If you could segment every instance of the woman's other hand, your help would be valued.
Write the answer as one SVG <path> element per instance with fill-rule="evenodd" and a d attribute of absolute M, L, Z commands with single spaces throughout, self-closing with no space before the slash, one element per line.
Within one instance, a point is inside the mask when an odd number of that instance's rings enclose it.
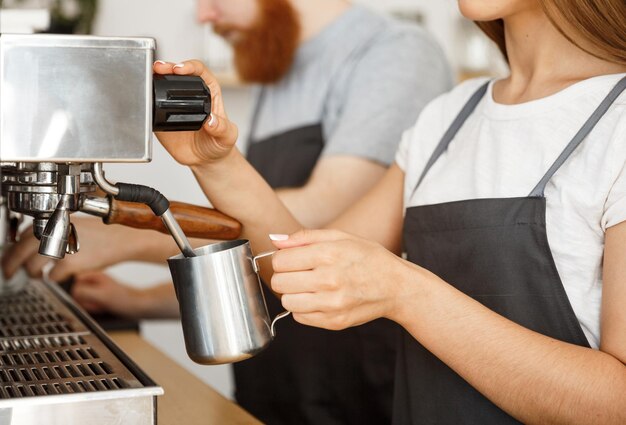
<path fill-rule="evenodd" d="M 285 309 L 292 312 L 295 320 L 303 324 L 334 330 L 339 330 L 362 324 L 381 317 L 385 317 L 393 320 L 404 298 L 420 294 L 421 282 L 429 276 L 428 272 L 403 260 L 376 243 L 334 230 L 304 230 L 291 235 L 271 235 L 274 245 L 280 249 L 272 258 L 274 273 L 271 282 L 272 290 L 282 295 L 281 301 Z"/>
<path fill-rule="evenodd" d="M 238 128 L 228 118 L 224 108 L 221 89 L 216 79 L 201 61 L 191 60 L 177 64 L 159 61 L 154 63 L 154 73 L 161 74 L 192 75 L 201 77 L 211 91 L 212 110 L 210 117 L 199 131 L 191 132 L 163 132 L 155 133 L 160 141 L 176 161 L 186 166 L 196 166 L 220 160 L 225 157 L 232 151 L 238 136 Z"/>

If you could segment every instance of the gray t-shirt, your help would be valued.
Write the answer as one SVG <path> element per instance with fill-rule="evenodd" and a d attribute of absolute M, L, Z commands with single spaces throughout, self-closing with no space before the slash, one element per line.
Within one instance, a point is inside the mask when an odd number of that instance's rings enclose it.
<path fill-rule="evenodd" d="M 392 164 L 403 131 L 413 125 L 423 107 L 433 98 L 450 89 L 452 82 L 450 69 L 439 46 L 419 27 L 379 15 L 363 7 L 353 6 L 316 36 L 302 45 L 298 50 L 292 69 L 280 82 L 259 88 L 257 94 L 258 115 L 250 139 L 254 142 L 298 128 L 321 123 L 325 139 L 325 146 L 322 155 L 347 155 L 365 158 L 386 165 Z"/>

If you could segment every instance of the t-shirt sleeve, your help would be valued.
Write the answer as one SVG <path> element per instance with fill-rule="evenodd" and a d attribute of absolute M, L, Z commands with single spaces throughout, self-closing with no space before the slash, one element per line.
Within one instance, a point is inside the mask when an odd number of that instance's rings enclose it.
<path fill-rule="evenodd" d="M 608 194 L 602 219 L 602 226 L 604 230 L 626 221 L 626 122 L 626 114 L 622 114 L 622 118 L 614 141 L 614 145 L 619 152 L 615 152 L 613 156 L 615 163 L 614 167 L 616 178 Z"/>
<path fill-rule="evenodd" d="M 413 138 L 414 126 L 403 133 L 402 138 L 395 155 L 395 162 L 401 170 L 406 172 L 409 159 L 410 146 L 412 142 Z"/>
<path fill-rule="evenodd" d="M 357 63 L 348 83 L 338 120 L 332 127 L 332 131 L 327 137 L 323 155 L 347 155 L 361 157 L 389 166 L 393 160 L 400 140 L 404 131 L 414 124 L 420 112 L 429 101 L 450 88 L 452 80 L 449 68 L 441 50 L 426 34 L 412 28 L 403 31 L 399 31 L 378 40 Z"/>

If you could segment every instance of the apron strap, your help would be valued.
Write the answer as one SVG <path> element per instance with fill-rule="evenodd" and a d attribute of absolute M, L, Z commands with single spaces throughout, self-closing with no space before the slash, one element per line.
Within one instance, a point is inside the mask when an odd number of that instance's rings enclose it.
<path fill-rule="evenodd" d="M 489 81 L 484 84 L 475 92 L 462 109 L 443 136 L 441 140 L 433 153 L 427 163 L 411 195 L 411 198 L 413 196 L 429 171 L 439 158 L 447 149 L 449 145 L 456 135 L 467 119 L 473 112 L 480 101 L 481 101 L 485 94 L 491 81 Z"/>
<path fill-rule="evenodd" d="M 529 195 L 529 197 L 544 197 L 545 187 L 554 175 L 589 134 L 611 106 L 626 88 L 626 76 L 619 81 L 602 102 L 574 137 Z"/>

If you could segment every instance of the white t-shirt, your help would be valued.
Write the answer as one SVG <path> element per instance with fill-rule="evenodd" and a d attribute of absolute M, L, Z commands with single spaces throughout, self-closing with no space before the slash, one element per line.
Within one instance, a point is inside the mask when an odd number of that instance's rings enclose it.
<path fill-rule="evenodd" d="M 589 79 L 573 85 L 552 96 L 517 105 L 505 105 L 494 102 L 491 83 L 487 92 L 448 148 L 431 169 L 415 194 L 411 195 L 428 160 L 446 130 L 470 97 L 487 80 L 476 79 L 465 82 L 452 91 L 433 100 L 423 111 L 414 127 L 405 133 L 395 161 L 405 172 L 404 204 L 408 207 L 471 199 L 520 197 L 527 196 L 611 89 L 625 74 L 614 74 Z M 600 312 L 602 292 L 602 262 L 606 229 L 626 220 L 626 93 L 622 93 L 592 132 L 548 183 L 545 193 L 547 201 L 547 235 L 558 271 L 575 313 L 592 347 L 598 348 L 600 339 Z"/>

